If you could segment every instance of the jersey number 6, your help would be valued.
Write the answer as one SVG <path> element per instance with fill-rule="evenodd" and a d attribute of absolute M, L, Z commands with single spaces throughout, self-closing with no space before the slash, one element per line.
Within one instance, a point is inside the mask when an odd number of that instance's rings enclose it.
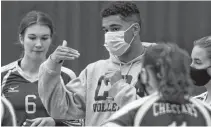
<path fill-rule="evenodd" d="M 36 96 L 34 95 L 27 95 L 25 98 L 25 109 L 28 114 L 32 114 L 36 112 L 36 104 L 33 102 L 29 102 L 29 100 L 34 99 L 36 99 Z M 30 109 L 29 111 L 29 107 L 32 107 L 31 111 Z M 29 99 L 30 98 L 32 99 Z"/>

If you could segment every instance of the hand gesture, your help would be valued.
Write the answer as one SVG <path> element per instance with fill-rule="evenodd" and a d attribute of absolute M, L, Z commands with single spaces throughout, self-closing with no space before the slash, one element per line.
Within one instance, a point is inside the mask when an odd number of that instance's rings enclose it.
<path fill-rule="evenodd" d="M 50 58 L 54 61 L 58 63 L 60 63 L 65 60 L 74 60 L 74 59 L 79 57 L 80 55 L 80 53 L 76 50 L 69 47 L 67 47 L 67 43 L 64 39 L 62 46 L 58 46 L 56 50 L 51 54 Z"/>

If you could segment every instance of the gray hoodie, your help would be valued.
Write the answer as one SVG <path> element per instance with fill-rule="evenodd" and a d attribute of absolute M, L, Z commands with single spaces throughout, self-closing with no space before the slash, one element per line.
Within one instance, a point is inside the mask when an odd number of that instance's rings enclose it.
<path fill-rule="evenodd" d="M 50 58 L 46 61 L 40 66 L 39 75 L 39 84 L 38 89 L 40 97 L 45 107 L 51 116 L 56 119 L 76 119 L 85 118 L 85 126 L 98 126 L 104 122 L 114 113 L 126 104 L 140 97 L 136 94 L 136 89 L 134 86 L 138 79 L 138 75 L 142 66 L 143 54 L 128 63 L 124 63 L 120 62 L 117 58 L 110 54 L 110 58 L 105 60 L 100 60 L 90 64 L 83 70 L 77 78 L 72 80 L 65 86 L 60 77 L 61 68 L 61 64 L 57 64 L 53 62 Z M 107 72 L 108 68 L 116 69 L 120 69 L 123 76 L 127 78 L 119 80 L 118 82 L 111 86 L 109 82 L 104 81 L 104 74 Z"/>

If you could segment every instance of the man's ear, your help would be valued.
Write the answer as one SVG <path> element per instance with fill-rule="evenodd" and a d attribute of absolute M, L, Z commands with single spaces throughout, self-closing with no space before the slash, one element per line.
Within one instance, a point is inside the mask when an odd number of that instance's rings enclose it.
<path fill-rule="evenodd" d="M 22 35 L 19 34 L 19 40 L 22 45 L 23 45 L 23 43 L 24 39 Z"/>
<path fill-rule="evenodd" d="M 135 23 L 134 26 L 134 35 L 138 35 L 140 31 L 140 25 L 137 23 Z"/>

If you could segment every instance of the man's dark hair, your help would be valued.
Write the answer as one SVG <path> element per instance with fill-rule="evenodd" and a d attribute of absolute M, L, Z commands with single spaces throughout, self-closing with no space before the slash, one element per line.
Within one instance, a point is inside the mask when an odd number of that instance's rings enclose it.
<path fill-rule="evenodd" d="M 103 18 L 113 15 L 120 15 L 120 18 L 125 21 L 133 21 L 129 19 L 127 18 L 129 17 L 136 16 L 137 20 L 136 22 L 138 22 L 141 28 L 141 21 L 140 12 L 138 8 L 135 3 L 127 1 L 114 1 L 116 2 L 111 2 L 104 7 L 101 12 L 101 17 Z"/>

